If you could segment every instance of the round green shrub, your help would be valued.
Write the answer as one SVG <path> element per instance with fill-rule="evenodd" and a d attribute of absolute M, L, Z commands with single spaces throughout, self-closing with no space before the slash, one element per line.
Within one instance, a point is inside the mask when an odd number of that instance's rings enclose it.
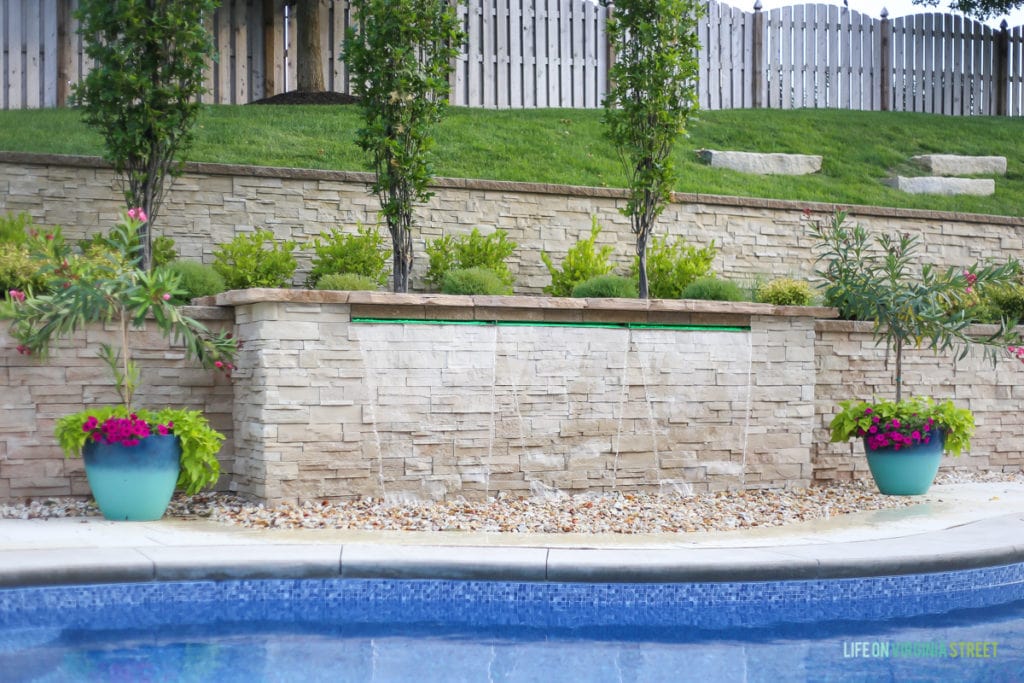
<path fill-rule="evenodd" d="M 447 294 L 476 295 L 505 295 L 513 293 L 511 286 L 505 283 L 499 275 L 492 270 L 485 268 L 476 267 L 472 268 L 450 270 L 445 274 L 441 287 L 441 292 Z"/>
<path fill-rule="evenodd" d="M 328 273 L 319 278 L 316 285 L 316 289 L 321 290 L 364 291 L 375 291 L 379 289 L 379 284 L 375 278 L 367 275 L 352 273 Z"/>
<path fill-rule="evenodd" d="M 280 288 L 289 286 L 298 264 L 292 254 L 297 245 L 296 241 L 288 240 L 277 242 L 272 231 L 260 229 L 251 234 L 239 235 L 229 242 L 218 246 L 214 253 L 215 260 L 213 266 L 223 277 L 228 289 L 267 288 Z"/>
<path fill-rule="evenodd" d="M 211 266 L 194 261 L 182 260 L 176 260 L 159 267 L 178 276 L 179 280 L 179 288 L 185 293 L 173 295 L 171 302 L 176 305 L 187 305 L 195 298 L 214 295 L 226 291 L 226 284 L 224 278 Z"/>
<path fill-rule="evenodd" d="M 617 275 L 601 275 L 587 280 L 576 285 L 573 289 L 571 295 L 575 298 L 637 298 L 638 294 L 637 285 L 632 279 Z"/>
<path fill-rule="evenodd" d="M 808 282 L 791 278 L 779 278 L 758 286 L 756 293 L 756 302 L 783 306 L 809 306 L 813 299 L 813 292 Z"/>
<path fill-rule="evenodd" d="M 378 286 L 386 285 L 388 274 L 388 263 L 391 252 L 382 235 L 375 226 L 365 226 L 359 223 L 354 234 L 335 229 L 314 239 L 313 246 L 315 254 L 311 263 L 312 268 L 306 281 L 306 286 L 321 289 L 350 289 L 335 287 L 319 287 L 319 279 L 331 274 L 354 274 L 368 277 L 374 280 Z"/>
<path fill-rule="evenodd" d="M 982 306 L 988 314 L 989 322 L 999 322 L 1004 317 L 1010 325 L 1020 324 L 1024 319 L 1024 286 L 1018 285 L 1003 287 L 994 287 L 986 288 L 981 299 Z"/>
<path fill-rule="evenodd" d="M 745 297 L 742 288 L 734 282 L 710 277 L 703 277 L 693 281 L 683 290 L 681 298 L 722 301 L 744 301 Z"/>
<path fill-rule="evenodd" d="M 30 290 L 37 294 L 42 292 L 46 287 L 45 279 L 39 269 L 40 264 L 33 260 L 30 255 L 27 247 L 11 243 L 0 243 L 0 299 L 5 298 L 11 289 L 21 291 Z"/>

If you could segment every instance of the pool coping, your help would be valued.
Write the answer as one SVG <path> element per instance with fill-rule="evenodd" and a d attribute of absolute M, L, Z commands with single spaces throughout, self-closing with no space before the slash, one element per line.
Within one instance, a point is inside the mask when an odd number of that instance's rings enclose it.
<path fill-rule="evenodd" d="M 1014 512 L 920 533 L 860 541 L 731 547 L 514 547 L 506 545 L 416 545 L 389 543 L 285 543 L 274 541 L 192 545 L 137 545 L 133 547 L 61 547 L 0 550 L 0 588 L 55 585 L 260 579 L 440 579 L 531 582 L 634 583 L 736 582 L 857 578 L 956 571 L 1024 562 L 1024 512 Z"/>

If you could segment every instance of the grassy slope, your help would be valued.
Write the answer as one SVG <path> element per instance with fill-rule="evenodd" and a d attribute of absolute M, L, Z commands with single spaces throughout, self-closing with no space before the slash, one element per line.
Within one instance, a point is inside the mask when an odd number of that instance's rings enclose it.
<path fill-rule="evenodd" d="M 700 113 L 675 151 L 681 178 L 676 189 L 686 192 L 947 210 L 1017 216 L 1024 215 L 1024 118 L 963 118 L 904 113 L 856 112 L 832 110 L 736 110 Z M 454 107 L 437 133 L 435 171 L 437 175 L 597 186 L 622 186 L 625 180 L 614 150 L 602 135 L 601 111 L 569 110 L 492 111 Z M 204 109 L 190 160 L 228 163 L 351 170 L 370 170 L 354 141 L 354 132 L 361 122 L 356 107 L 217 106 Z M 890 173 L 917 174 L 908 162 L 910 156 L 925 153 L 946 153 L 1007 156 L 1009 175 L 996 181 L 996 194 L 991 198 L 911 196 L 886 188 L 879 181 Z M 102 155 L 102 141 L 82 124 L 74 110 L 0 111 L 0 150 Z M 799 178 L 752 176 L 708 167 L 697 161 L 695 150 L 702 148 L 824 155 L 823 173 Z"/>

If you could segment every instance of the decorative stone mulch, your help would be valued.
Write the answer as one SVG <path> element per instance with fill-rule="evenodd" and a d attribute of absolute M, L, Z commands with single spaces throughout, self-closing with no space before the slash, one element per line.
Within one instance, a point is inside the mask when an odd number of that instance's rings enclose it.
<path fill-rule="evenodd" d="M 176 497 L 167 513 L 171 518 L 202 518 L 252 529 L 331 529 L 421 531 L 471 531 L 528 533 L 670 533 L 776 527 L 803 521 L 827 519 L 851 513 L 908 506 L 918 499 L 880 495 L 869 480 L 800 489 L 731 491 L 685 496 L 677 494 L 623 493 L 574 495 L 554 494 L 525 498 L 503 496 L 486 501 L 397 501 L 374 499 L 337 503 L 319 501 L 271 506 L 249 502 L 231 494 L 205 493 L 190 497 Z M 22 504 L 0 504 L 0 518 L 21 519 L 97 516 L 99 512 L 91 502 L 66 498 L 29 500 Z M 1024 481 L 1022 473 L 1007 474 L 942 473 L 937 483 Z"/>

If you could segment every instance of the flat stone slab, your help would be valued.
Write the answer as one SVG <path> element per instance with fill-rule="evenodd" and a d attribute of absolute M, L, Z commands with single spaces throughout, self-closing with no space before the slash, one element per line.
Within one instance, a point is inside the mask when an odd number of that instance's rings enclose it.
<path fill-rule="evenodd" d="M 927 194 L 953 196 L 951 195 L 959 195 L 991 196 L 995 191 L 995 181 L 991 179 L 974 179 L 931 176 L 921 177 L 909 177 L 897 176 L 882 182 L 892 187 L 908 194 Z"/>
<path fill-rule="evenodd" d="M 756 153 L 732 151 L 700 150 L 699 154 L 702 160 L 716 168 L 724 168 L 745 173 L 764 175 L 804 175 L 821 171 L 822 156 L 774 153 Z"/>
<path fill-rule="evenodd" d="M 1006 158 L 1001 156 L 967 156 L 943 154 L 916 155 L 910 160 L 934 176 L 1006 175 L 1007 167 Z"/>

